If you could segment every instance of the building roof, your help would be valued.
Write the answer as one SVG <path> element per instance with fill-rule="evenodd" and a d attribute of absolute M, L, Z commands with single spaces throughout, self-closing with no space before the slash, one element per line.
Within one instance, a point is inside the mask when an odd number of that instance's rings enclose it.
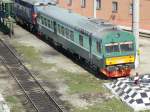
<path fill-rule="evenodd" d="M 28 3 L 29 3 L 33 5 L 37 5 L 50 3 L 52 0 L 21 0 Z"/>
<path fill-rule="evenodd" d="M 67 25 L 71 26 L 76 29 L 79 30 L 81 30 L 87 33 L 87 34 L 91 34 L 96 37 L 99 38 L 108 31 L 118 31 L 118 29 L 113 25 L 108 22 L 107 22 L 103 20 L 90 19 L 86 17 L 80 15 L 72 12 L 73 11 L 62 9 L 64 8 L 60 8 L 56 6 L 48 6 L 46 7 L 42 7 L 38 8 L 38 11 L 57 20 Z"/>

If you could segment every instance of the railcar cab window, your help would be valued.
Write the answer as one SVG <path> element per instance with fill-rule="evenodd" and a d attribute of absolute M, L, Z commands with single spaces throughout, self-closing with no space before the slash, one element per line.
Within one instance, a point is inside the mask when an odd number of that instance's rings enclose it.
<path fill-rule="evenodd" d="M 106 52 L 109 53 L 115 52 L 119 52 L 119 43 L 113 43 L 109 44 L 106 44 L 105 48 L 106 46 Z"/>
<path fill-rule="evenodd" d="M 119 43 L 115 43 L 107 44 L 105 45 L 106 53 L 119 52 L 127 52 L 134 51 L 134 46 L 133 42 L 123 42 Z"/>
<path fill-rule="evenodd" d="M 120 48 L 121 52 L 128 51 L 133 51 L 134 49 L 133 42 L 122 42 L 124 43 L 120 43 Z"/>

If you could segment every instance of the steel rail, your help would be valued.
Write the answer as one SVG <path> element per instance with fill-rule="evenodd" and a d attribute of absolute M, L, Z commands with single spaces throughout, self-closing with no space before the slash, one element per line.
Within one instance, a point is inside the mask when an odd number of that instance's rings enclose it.
<path fill-rule="evenodd" d="M 60 111 L 58 112 L 64 112 L 64 110 L 62 110 L 62 105 L 60 108 L 60 106 L 48 93 L 41 85 L 38 81 L 33 75 L 25 66 L 16 54 L 15 51 L 12 50 L 4 41 L 0 39 L 1 43 L 8 49 L 9 49 L 9 50 L 14 57 L 16 58 L 20 65 L 24 66 L 23 67 L 35 81 L 38 85 L 43 91 L 47 96 L 49 99 L 50 100 L 52 101 L 55 106 L 56 104 L 56 108 Z M 1 58 L 3 62 L 4 65 L 7 69 L 17 82 L 19 85 L 23 90 L 26 96 L 33 105 L 35 109 L 39 112 L 40 112 L 36 106 L 33 102 L 32 100 L 23 87 L 19 81 L 11 71 L 7 65 L 6 66 L 5 60 Z"/>

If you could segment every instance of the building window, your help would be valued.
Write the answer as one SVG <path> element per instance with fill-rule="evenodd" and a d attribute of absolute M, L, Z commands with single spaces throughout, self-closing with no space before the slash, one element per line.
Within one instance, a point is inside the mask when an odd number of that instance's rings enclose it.
<path fill-rule="evenodd" d="M 131 14 L 132 16 L 133 12 L 133 4 L 131 3 L 129 7 L 129 14 Z"/>
<path fill-rule="evenodd" d="M 79 43 L 82 47 L 83 45 L 83 36 L 81 35 L 79 35 Z"/>
<path fill-rule="evenodd" d="M 112 12 L 117 12 L 118 10 L 118 2 L 112 2 Z"/>
<path fill-rule="evenodd" d="M 100 9 L 101 7 L 101 0 L 96 0 L 96 9 Z"/>
<path fill-rule="evenodd" d="M 84 8 L 86 7 L 86 0 L 81 0 L 81 7 Z"/>
<path fill-rule="evenodd" d="M 59 4 L 59 0 L 56 0 L 56 4 Z"/>
<path fill-rule="evenodd" d="M 66 0 L 67 4 L 67 5 L 71 6 L 72 4 L 72 0 Z"/>

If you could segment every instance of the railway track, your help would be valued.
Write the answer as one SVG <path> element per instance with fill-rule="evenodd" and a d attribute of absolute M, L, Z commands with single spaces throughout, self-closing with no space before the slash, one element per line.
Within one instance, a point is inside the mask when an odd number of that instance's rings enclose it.
<path fill-rule="evenodd" d="M 12 76 L 16 81 L 23 91 L 35 110 L 38 112 L 64 112 L 64 108 L 56 103 L 55 101 L 44 89 L 32 74 L 22 63 L 16 55 L 16 54 L 8 45 L 3 42 L 5 41 L 0 40 L 0 60 L 1 64 L 3 64 Z"/>
<path fill-rule="evenodd" d="M 150 38 L 150 34 L 148 33 L 144 33 L 140 32 L 140 36 L 143 37 Z"/>
<path fill-rule="evenodd" d="M 150 38 L 150 33 L 139 32 L 139 36 L 147 38 Z M 131 30 L 125 29 L 124 28 L 125 31 L 132 32 Z"/>

